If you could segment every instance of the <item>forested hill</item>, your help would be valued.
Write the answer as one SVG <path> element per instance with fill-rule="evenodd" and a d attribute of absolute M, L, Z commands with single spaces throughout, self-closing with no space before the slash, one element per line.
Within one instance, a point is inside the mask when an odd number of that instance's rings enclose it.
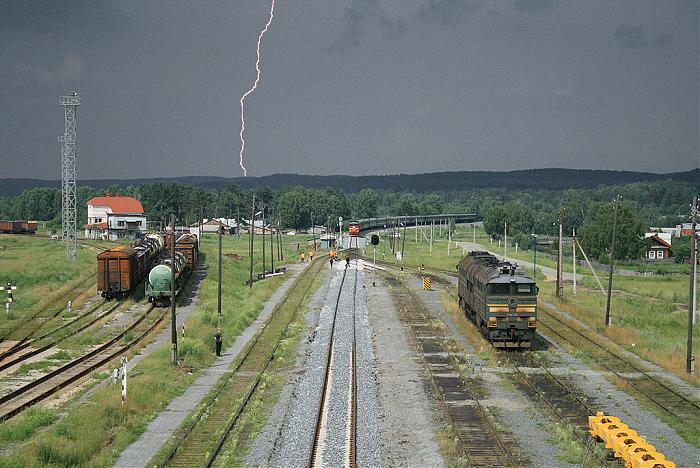
<path fill-rule="evenodd" d="M 334 188 L 356 193 L 366 187 L 381 190 L 427 192 L 461 190 L 477 188 L 548 189 L 557 190 L 571 188 L 592 188 L 603 185 L 620 185 L 634 182 L 668 180 L 679 181 L 700 184 L 700 169 L 683 172 L 662 174 L 625 171 L 566 169 L 532 169 L 503 172 L 487 171 L 468 171 L 368 176 L 276 174 L 262 177 L 232 178 L 200 176 L 168 178 L 79 180 L 77 185 L 90 187 L 100 190 L 114 185 L 125 186 L 159 182 L 195 185 L 210 188 L 222 188 L 232 181 L 244 190 L 257 186 L 265 186 L 275 189 L 285 186 L 304 186 L 308 188 Z M 0 178 L 0 196 L 9 196 L 19 194 L 24 190 L 36 187 L 60 187 L 60 180 L 23 179 L 19 178 Z"/>

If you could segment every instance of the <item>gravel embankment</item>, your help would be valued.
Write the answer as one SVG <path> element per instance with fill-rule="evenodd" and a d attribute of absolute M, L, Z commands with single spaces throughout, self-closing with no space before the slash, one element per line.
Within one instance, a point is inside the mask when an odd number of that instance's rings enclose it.
<path fill-rule="evenodd" d="M 377 384 L 375 380 L 375 357 L 373 352 L 372 343 L 373 330 L 369 321 L 369 307 L 365 285 L 364 272 L 359 270 L 357 282 L 356 313 L 357 352 L 356 350 L 357 384 L 357 461 L 359 466 L 374 467 L 380 465 L 379 450 L 379 404 L 377 392 Z"/>
<path fill-rule="evenodd" d="M 283 465 L 279 458 L 287 458 L 281 454 L 282 436 L 289 418 L 297 401 L 295 397 L 297 384 L 304 378 L 306 371 L 305 364 L 312 350 L 321 311 L 328 297 L 333 294 L 330 288 L 333 273 L 327 275 L 323 284 L 316 292 L 309 303 L 309 310 L 304 317 L 307 327 L 300 341 L 296 354 L 296 364 L 286 374 L 289 379 L 273 408 L 265 426 L 254 442 L 244 465 L 249 466 L 278 466 Z"/>
<path fill-rule="evenodd" d="M 435 433 L 441 426 L 437 418 L 439 410 L 432 394 L 431 388 L 415 350 L 410 344 L 410 333 L 400 321 L 389 291 L 383 280 L 378 276 L 376 288 L 371 286 L 371 273 L 368 272 L 366 278 L 369 317 L 369 324 L 372 328 L 372 342 L 378 399 L 379 463 L 384 466 L 412 467 L 417 466 L 446 466 L 435 438 Z"/>
<path fill-rule="evenodd" d="M 314 434 L 317 417 L 318 405 L 321 395 L 333 316 L 335 302 L 342 277 L 342 270 L 337 269 L 335 274 L 330 283 L 326 299 L 320 313 L 310 352 L 304 365 L 303 375 L 297 384 L 293 392 L 293 403 L 281 430 L 279 449 L 276 456 L 276 466 L 287 467 L 301 467 L 307 465 Z"/>

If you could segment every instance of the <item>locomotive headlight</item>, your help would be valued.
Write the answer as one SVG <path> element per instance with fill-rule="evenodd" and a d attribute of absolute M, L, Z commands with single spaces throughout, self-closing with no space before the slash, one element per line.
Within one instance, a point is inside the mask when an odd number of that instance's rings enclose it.
<path fill-rule="evenodd" d="M 497 327 L 497 318 L 495 317 L 489 317 L 487 327 L 492 328 Z"/>

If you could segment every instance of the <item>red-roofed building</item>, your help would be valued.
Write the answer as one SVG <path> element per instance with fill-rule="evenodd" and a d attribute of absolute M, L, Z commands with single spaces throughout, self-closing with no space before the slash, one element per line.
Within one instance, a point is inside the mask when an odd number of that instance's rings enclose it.
<path fill-rule="evenodd" d="M 87 223 L 84 225 L 86 238 L 115 240 L 119 237 L 140 238 L 146 233 L 146 217 L 142 206 L 139 200 L 129 196 L 111 195 L 108 192 L 105 196 L 95 197 L 88 201 Z"/>

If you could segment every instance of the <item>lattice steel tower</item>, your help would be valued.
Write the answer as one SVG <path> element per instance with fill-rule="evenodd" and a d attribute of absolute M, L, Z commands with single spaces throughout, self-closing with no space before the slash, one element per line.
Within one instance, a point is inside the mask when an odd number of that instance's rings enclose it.
<path fill-rule="evenodd" d="M 77 108 L 80 104 L 78 93 L 74 91 L 67 96 L 59 96 L 59 104 L 65 107 L 65 122 L 64 135 L 59 136 L 57 140 L 61 143 L 62 193 L 62 222 L 63 240 L 65 241 L 67 258 L 71 260 L 75 259 L 77 250 L 76 211 L 76 140 Z"/>

